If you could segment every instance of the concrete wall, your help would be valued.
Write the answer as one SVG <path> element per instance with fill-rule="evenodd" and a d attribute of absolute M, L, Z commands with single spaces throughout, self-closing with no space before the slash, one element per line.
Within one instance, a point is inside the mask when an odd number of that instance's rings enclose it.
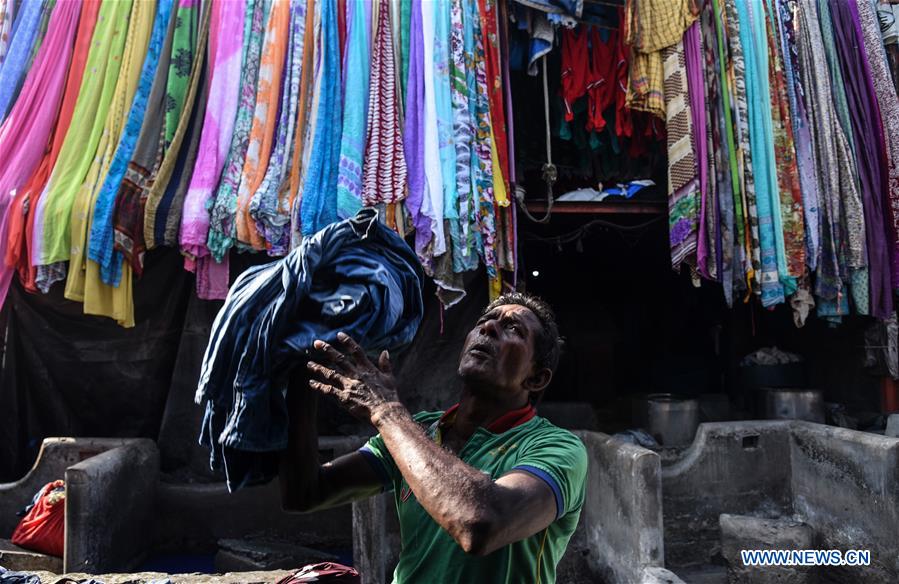
<path fill-rule="evenodd" d="M 714 563 L 721 551 L 719 516 L 723 513 L 772 517 L 792 513 L 790 422 L 751 421 L 701 424 L 693 443 L 677 461 L 661 469 L 664 516 L 665 565 L 672 570 L 687 566 Z"/>
<path fill-rule="evenodd" d="M 46 438 L 43 442 L 38 456 L 32 469 L 20 480 L 10 483 L 0 483 L 0 538 L 9 538 L 20 520 L 15 514 L 29 504 L 36 492 L 48 482 L 65 478 L 66 469 L 82 461 L 106 451 L 131 443 L 135 439 L 97 438 Z"/>
<path fill-rule="evenodd" d="M 662 534 L 662 499 L 659 455 L 649 450 L 635 445 L 624 443 L 602 433 L 580 431 L 576 433 L 586 445 L 588 454 L 587 494 L 578 531 L 583 531 L 589 567 L 600 577 L 608 583 L 640 582 L 644 568 L 664 566 L 664 544 Z M 577 555 L 579 550 L 571 546 L 565 556 Z"/>
<path fill-rule="evenodd" d="M 829 567 L 820 571 L 823 582 L 863 582 L 873 584 L 899 583 L 899 439 L 805 422 L 794 422 L 790 443 L 792 463 L 792 489 L 795 512 L 816 532 L 818 549 L 871 549 L 872 563 L 870 567 Z"/>
<path fill-rule="evenodd" d="M 68 468 L 65 473 L 66 488 L 64 568 L 66 572 L 99 573 L 113 571 L 128 571 L 134 568 L 147 556 L 151 543 L 151 529 L 159 471 L 159 454 L 154 442 L 148 439 L 136 439 L 125 445 L 89 458 Z"/>

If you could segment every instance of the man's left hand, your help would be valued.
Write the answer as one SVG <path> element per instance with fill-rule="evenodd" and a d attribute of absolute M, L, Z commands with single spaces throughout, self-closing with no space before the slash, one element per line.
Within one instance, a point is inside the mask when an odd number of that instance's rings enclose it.
<path fill-rule="evenodd" d="M 388 352 L 382 350 L 377 366 L 370 361 L 361 347 L 351 338 L 343 332 L 337 334 L 339 348 L 317 339 L 313 345 L 316 350 L 316 356 L 306 364 L 311 377 L 308 387 L 324 395 L 332 395 L 352 414 L 360 419 L 374 423 L 374 419 L 385 409 L 399 403 L 398 395 Z"/>

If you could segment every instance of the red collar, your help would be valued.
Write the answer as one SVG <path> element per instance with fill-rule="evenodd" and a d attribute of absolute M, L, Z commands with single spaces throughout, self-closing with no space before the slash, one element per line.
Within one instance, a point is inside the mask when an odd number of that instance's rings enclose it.
<path fill-rule="evenodd" d="M 498 418 L 488 425 L 485 429 L 494 434 L 500 434 L 529 421 L 537 414 L 536 410 L 532 404 L 528 404 L 521 408 L 509 411 Z M 439 420 L 438 425 L 442 427 L 453 420 L 459 404 L 457 403 L 446 410 Z"/>

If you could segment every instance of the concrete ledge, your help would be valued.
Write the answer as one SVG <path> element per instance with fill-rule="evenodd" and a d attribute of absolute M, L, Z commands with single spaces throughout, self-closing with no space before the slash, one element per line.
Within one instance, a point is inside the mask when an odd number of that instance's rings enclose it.
<path fill-rule="evenodd" d="M 792 460 L 792 488 L 795 512 L 814 528 L 818 539 L 815 546 L 826 549 L 867 549 L 871 551 L 871 567 L 830 567 L 821 575 L 825 581 L 885 584 L 899 582 L 899 467 L 899 439 L 807 422 L 794 422 L 791 442 Z"/>
<path fill-rule="evenodd" d="M 648 575 L 660 573 L 652 569 L 663 569 L 664 548 L 662 525 L 662 499 L 659 455 L 650 450 L 620 441 L 602 433 L 578 431 L 578 435 L 587 447 L 588 461 L 587 494 L 578 531 L 583 530 L 587 547 L 587 562 L 598 577 L 609 583 L 622 583 L 653 582 Z M 578 551 L 569 547 L 565 557 Z"/>
<path fill-rule="evenodd" d="M 136 439 L 123 446 L 101 453 L 68 468 L 65 473 L 66 489 L 65 544 L 64 568 L 67 572 L 76 571 L 94 573 L 110 571 L 129 571 L 145 558 L 151 542 L 151 529 L 159 471 L 159 454 L 154 442 L 148 439 Z"/>
<path fill-rule="evenodd" d="M 0 540 L 0 565 L 10 571 L 21 571 L 42 570 L 57 573 L 62 572 L 63 568 L 62 558 L 24 549 L 13 544 L 8 540 Z"/>

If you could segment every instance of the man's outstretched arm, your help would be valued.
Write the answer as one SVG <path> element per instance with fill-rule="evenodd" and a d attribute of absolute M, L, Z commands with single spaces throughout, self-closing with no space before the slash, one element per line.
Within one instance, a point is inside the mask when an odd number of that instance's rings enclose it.
<path fill-rule="evenodd" d="M 355 342 L 344 335 L 339 339 L 344 352 L 317 341 L 316 345 L 328 367 L 311 361 L 308 367 L 313 376 L 309 386 L 325 395 L 333 395 L 352 413 L 371 422 L 379 432 L 396 465 L 422 506 L 436 522 L 448 532 L 467 553 L 484 555 L 541 531 L 554 521 L 558 513 L 554 491 L 542 480 L 524 471 L 512 471 L 496 480 L 469 465 L 431 440 L 398 400 L 387 354 L 382 353 L 378 368 L 374 366 Z"/>

